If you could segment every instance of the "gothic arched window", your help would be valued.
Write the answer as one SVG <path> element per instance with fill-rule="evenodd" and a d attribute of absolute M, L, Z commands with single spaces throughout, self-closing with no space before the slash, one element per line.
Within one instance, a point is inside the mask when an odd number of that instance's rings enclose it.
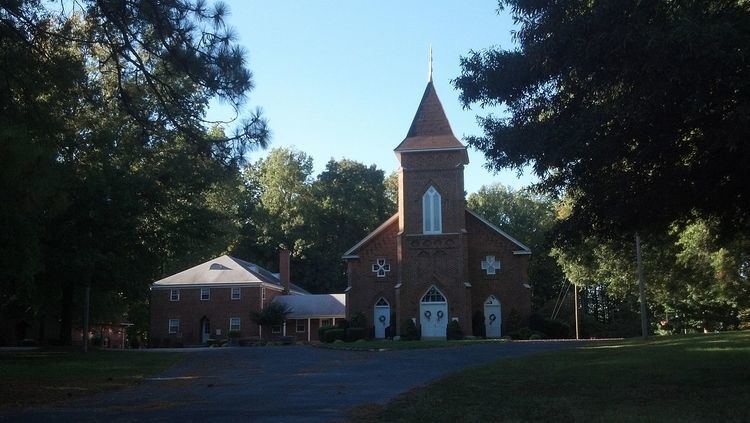
<path fill-rule="evenodd" d="M 428 234 L 435 234 L 442 233 L 442 222 L 441 197 L 437 190 L 431 186 L 425 193 L 422 198 L 423 216 L 423 233 Z"/>

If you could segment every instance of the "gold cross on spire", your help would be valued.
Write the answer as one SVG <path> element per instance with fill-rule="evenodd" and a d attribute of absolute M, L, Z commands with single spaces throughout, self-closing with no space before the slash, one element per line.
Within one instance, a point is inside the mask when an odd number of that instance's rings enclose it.
<path fill-rule="evenodd" d="M 429 48 L 429 65 L 428 78 L 428 82 L 432 82 L 433 65 L 432 52 L 432 48 L 430 43 Z"/>

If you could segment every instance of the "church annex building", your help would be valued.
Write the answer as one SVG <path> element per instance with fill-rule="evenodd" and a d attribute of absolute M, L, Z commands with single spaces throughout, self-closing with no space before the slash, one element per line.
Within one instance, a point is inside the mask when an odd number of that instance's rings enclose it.
<path fill-rule="evenodd" d="M 466 207 L 464 188 L 464 166 L 469 162 L 466 148 L 454 135 L 436 92 L 430 75 L 428 83 L 406 138 L 394 150 L 400 163 L 399 176 L 398 212 L 345 253 L 349 285 L 346 291 L 347 318 L 361 311 L 375 328 L 375 338 L 385 338 L 388 326 L 391 334 L 400 334 L 405 320 L 410 318 L 421 331 L 422 339 L 446 338 L 446 328 L 449 321 L 457 320 L 464 334 L 472 334 L 472 318 L 483 317 L 487 337 L 501 337 L 504 323 L 512 313 L 524 322 L 531 312 L 531 291 L 528 282 L 527 268 L 531 252 L 529 248 Z"/>

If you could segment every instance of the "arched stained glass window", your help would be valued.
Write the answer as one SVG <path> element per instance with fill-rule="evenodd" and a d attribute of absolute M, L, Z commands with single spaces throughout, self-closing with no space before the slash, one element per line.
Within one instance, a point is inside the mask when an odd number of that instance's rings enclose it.
<path fill-rule="evenodd" d="M 428 234 L 433 234 L 442 233 L 442 220 L 441 197 L 437 190 L 434 187 L 430 186 L 423 196 L 422 202 L 423 210 L 423 233 Z"/>
<path fill-rule="evenodd" d="M 446 300 L 442 293 L 433 285 L 422 298 L 421 301 L 423 303 L 442 303 L 446 302 Z"/>

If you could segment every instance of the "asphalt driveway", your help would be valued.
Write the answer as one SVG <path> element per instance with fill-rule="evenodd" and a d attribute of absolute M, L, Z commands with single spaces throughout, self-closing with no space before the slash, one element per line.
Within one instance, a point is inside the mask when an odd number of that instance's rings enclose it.
<path fill-rule="evenodd" d="M 54 406 L 10 411 L 0 414 L 0 421 L 118 421 L 182 421 L 323 422 L 344 420 L 349 407 L 371 403 L 385 403 L 397 395 L 456 371 L 499 359 L 576 346 L 574 342 L 541 342 L 537 343 L 488 343 L 461 347 L 378 352 L 343 351 L 301 346 L 209 349 L 189 353 L 185 360 L 159 376 L 132 388 L 98 395 Z"/>

